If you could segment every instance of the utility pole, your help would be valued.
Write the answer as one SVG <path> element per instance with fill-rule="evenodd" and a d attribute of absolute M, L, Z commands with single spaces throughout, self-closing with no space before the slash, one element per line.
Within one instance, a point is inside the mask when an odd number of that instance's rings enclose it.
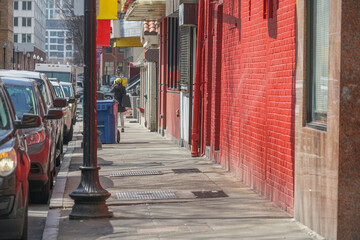
<path fill-rule="evenodd" d="M 85 26 L 84 56 L 84 107 L 83 150 L 83 166 L 80 166 L 81 174 L 81 181 L 77 189 L 70 194 L 70 198 L 74 199 L 75 203 L 69 216 L 70 219 L 80 219 L 101 218 L 112 217 L 105 202 L 110 196 L 109 192 L 102 188 L 99 179 L 99 171 L 100 167 L 97 166 L 97 87 L 96 46 L 96 0 L 85 0 L 85 7 L 84 5 L 85 14 L 84 18 Z"/>

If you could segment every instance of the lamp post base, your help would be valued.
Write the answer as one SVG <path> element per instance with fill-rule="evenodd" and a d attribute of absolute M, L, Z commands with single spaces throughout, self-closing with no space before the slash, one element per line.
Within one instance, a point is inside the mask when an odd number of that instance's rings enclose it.
<path fill-rule="evenodd" d="M 103 218 L 108 218 L 114 215 L 109 211 L 105 201 L 112 195 L 109 192 L 102 188 L 99 181 L 98 171 L 101 167 L 88 167 L 80 166 L 81 174 L 81 181 L 77 189 L 70 193 L 70 197 L 75 201 L 75 203 L 69 216 L 70 219 L 80 219 Z"/>

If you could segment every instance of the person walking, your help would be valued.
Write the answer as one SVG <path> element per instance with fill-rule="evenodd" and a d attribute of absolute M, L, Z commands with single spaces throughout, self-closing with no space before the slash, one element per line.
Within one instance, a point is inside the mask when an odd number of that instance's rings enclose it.
<path fill-rule="evenodd" d="M 118 112 L 120 115 L 121 128 L 121 132 L 124 132 L 124 121 L 125 123 L 124 116 L 125 108 L 122 104 L 122 100 L 124 96 L 125 94 L 126 96 L 126 90 L 122 83 L 122 79 L 121 78 L 117 78 L 114 83 L 110 91 L 114 93 L 114 97 L 118 102 Z"/>

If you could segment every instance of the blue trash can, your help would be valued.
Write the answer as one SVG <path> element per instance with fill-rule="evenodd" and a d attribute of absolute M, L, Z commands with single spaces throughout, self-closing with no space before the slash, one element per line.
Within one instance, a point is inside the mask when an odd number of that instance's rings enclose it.
<path fill-rule="evenodd" d="M 102 133 L 100 136 L 101 142 L 104 144 L 109 144 L 116 143 L 117 137 L 117 124 L 118 102 L 115 100 L 98 100 L 97 103 L 97 129 Z"/>

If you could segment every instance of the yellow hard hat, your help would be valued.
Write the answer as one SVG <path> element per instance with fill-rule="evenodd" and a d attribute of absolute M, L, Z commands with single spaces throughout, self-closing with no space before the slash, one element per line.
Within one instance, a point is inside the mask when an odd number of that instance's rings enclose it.
<path fill-rule="evenodd" d="M 116 78 L 115 82 L 119 84 L 123 83 L 122 82 L 122 79 L 120 78 Z"/>

